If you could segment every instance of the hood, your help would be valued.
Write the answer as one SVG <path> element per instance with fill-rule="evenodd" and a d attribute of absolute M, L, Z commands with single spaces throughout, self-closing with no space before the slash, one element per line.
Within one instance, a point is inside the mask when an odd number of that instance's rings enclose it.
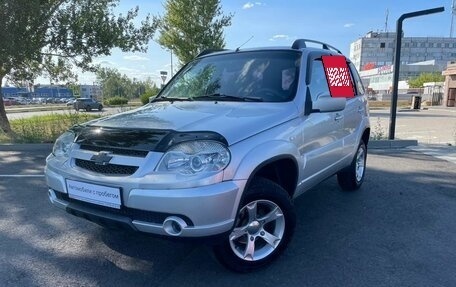
<path fill-rule="evenodd" d="M 297 117 L 298 113 L 297 109 L 293 102 L 277 103 L 242 102 L 207 102 L 198 101 L 194 102 L 158 102 L 150 104 L 138 109 L 93 121 L 89 123 L 92 126 L 123 129 L 139 129 L 172 130 L 180 132 L 199 131 L 210 131 L 218 133 L 225 137 L 229 145 L 240 141 L 253 135 L 273 127 Z"/>

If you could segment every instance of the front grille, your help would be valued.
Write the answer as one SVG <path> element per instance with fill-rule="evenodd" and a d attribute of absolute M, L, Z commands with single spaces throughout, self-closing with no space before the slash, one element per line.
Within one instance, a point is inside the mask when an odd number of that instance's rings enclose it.
<path fill-rule="evenodd" d="M 116 155 L 120 155 L 136 157 L 141 157 L 143 158 L 147 156 L 148 152 L 148 151 L 137 150 L 123 149 L 119 148 L 98 146 L 88 145 L 81 145 L 80 148 L 82 150 L 87 150 L 97 152 L 104 151 L 111 152 Z"/>
<path fill-rule="evenodd" d="M 134 174 L 137 171 L 138 167 L 136 166 L 131 166 L 112 164 L 102 165 L 98 165 L 91 161 L 87 160 L 79 159 L 75 159 L 75 165 L 83 169 L 109 176 L 126 176 Z"/>
<path fill-rule="evenodd" d="M 133 220 L 143 221 L 153 223 L 159 224 L 163 224 L 165 219 L 170 216 L 177 216 L 181 218 L 186 222 L 188 226 L 194 226 L 193 222 L 187 217 L 182 215 L 155 212 L 129 208 L 121 205 L 121 209 L 117 209 L 98 205 L 77 200 L 70 198 L 67 194 L 59 192 L 55 192 L 57 198 L 68 202 L 77 204 L 77 205 L 95 210 L 109 213 L 127 217 Z"/>

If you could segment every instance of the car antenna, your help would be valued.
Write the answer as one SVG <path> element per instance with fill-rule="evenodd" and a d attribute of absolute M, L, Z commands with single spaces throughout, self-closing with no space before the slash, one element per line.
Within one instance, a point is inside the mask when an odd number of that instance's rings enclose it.
<path fill-rule="evenodd" d="M 237 48 L 236 49 L 236 50 L 234 51 L 239 52 L 240 48 L 249 42 L 254 36 L 252 35 L 247 41 L 242 44 Z"/>

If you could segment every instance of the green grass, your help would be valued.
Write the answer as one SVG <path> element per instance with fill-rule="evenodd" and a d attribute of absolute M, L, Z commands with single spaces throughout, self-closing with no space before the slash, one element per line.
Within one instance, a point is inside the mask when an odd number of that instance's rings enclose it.
<path fill-rule="evenodd" d="M 83 113 L 68 113 L 66 114 L 53 114 L 41 116 L 36 116 L 28 118 L 14 120 L 10 121 L 11 127 L 15 134 L 13 139 L 9 137 L 0 131 L 0 143 L 51 143 L 55 141 L 57 137 L 72 126 L 78 124 L 83 123 L 96 118 L 100 116 Z"/>

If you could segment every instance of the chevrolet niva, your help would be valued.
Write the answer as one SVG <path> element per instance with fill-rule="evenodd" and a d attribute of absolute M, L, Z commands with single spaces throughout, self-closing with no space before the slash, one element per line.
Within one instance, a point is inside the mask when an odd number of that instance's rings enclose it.
<path fill-rule="evenodd" d="M 287 47 L 206 51 L 184 66 L 149 104 L 135 110 L 94 120 L 71 128 L 56 140 L 52 153 L 48 156 L 45 173 L 51 202 L 69 213 L 108 227 L 116 227 L 168 237 L 212 239 L 215 256 L 225 267 L 238 272 L 248 272 L 266 265 L 282 253 L 292 237 L 296 221 L 293 204 L 295 198 L 332 175 L 336 175 L 341 189 L 349 191 L 358 189 L 363 183 L 370 129 L 367 102 L 361 80 L 353 64 L 334 47 L 317 41 L 301 39 Z M 336 58 L 341 65 L 337 67 L 330 66 Z M 319 47 L 309 47 L 309 42 Z"/>

